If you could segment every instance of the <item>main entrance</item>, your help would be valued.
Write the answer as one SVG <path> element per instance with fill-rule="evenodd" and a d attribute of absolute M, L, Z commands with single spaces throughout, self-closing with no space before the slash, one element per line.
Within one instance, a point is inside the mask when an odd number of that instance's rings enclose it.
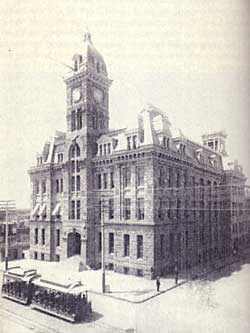
<path fill-rule="evenodd" d="M 67 257 L 70 257 L 76 255 L 80 255 L 81 253 L 81 236 L 80 234 L 76 232 L 73 232 L 68 234 L 67 247 Z"/>

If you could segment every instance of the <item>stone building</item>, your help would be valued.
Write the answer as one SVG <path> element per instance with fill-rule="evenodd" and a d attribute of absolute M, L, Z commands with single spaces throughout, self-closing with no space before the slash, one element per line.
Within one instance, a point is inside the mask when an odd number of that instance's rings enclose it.
<path fill-rule="evenodd" d="M 39 260 L 60 261 L 79 253 L 85 266 L 100 268 L 101 258 L 101 219 L 105 225 L 105 261 L 107 268 L 127 274 L 135 274 L 139 276 L 150 276 L 171 272 L 176 264 L 182 270 L 188 269 L 195 265 L 202 265 L 230 254 L 232 246 L 231 217 L 231 204 L 230 183 L 233 179 L 243 187 L 245 180 L 242 170 L 238 169 L 236 179 L 233 172 L 224 172 L 223 159 L 226 155 L 225 141 L 226 137 L 224 131 L 203 135 L 203 144 L 196 143 L 186 137 L 171 124 L 165 113 L 149 104 L 138 114 L 138 128 L 113 130 L 109 129 L 109 88 L 112 82 L 108 77 L 107 69 L 103 58 L 93 45 L 90 34 L 86 32 L 82 54 L 76 54 L 73 58 L 73 68 L 65 80 L 67 95 L 67 133 L 57 132 L 54 138 L 45 144 L 42 153 L 37 156 L 37 165 L 29 170 L 32 185 L 31 238 L 31 257 Z"/>
<path fill-rule="evenodd" d="M 9 260 L 22 259 L 24 256 L 24 252 L 29 249 L 29 218 L 30 214 L 29 210 L 17 210 L 17 211 L 9 213 L 8 230 L 8 256 Z M 2 210 L 0 213 L 0 261 L 3 261 L 5 258 L 5 239 L 6 217 L 6 211 Z"/>

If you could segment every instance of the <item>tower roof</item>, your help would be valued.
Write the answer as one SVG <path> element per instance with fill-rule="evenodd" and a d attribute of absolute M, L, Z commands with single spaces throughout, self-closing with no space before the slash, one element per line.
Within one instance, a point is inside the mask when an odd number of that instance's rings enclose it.
<path fill-rule="evenodd" d="M 81 55 L 80 54 L 76 54 L 73 56 L 73 60 L 75 65 L 75 70 L 81 70 L 82 67 L 93 69 L 98 73 L 107 76 L 107 71 L 105 62 L 102 56 L 93 44 L 90 32 L 86 31 L 84 35 L 84 40 L 83 51 Z"/>

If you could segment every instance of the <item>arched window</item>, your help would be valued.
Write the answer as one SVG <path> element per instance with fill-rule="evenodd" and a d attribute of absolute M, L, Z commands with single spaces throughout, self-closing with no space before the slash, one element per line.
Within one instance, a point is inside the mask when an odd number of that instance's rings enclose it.
<path fill-rule="evenodd" d="M 78 144 L 75 143 L 71 146 L 70 151 L 70 160 L 74 159 L 75 157 L 79 157 L 80 155 L 80 146 L 79 148 Z"/>
<path fill-rule="evenodd" d="M 69 189 L 72 194 L 72 192 L 76 193 L 80 191 L 81 190 L 80 167 L 80 147 L 75 142 L 70 148 L 69 154 L 70 166 L 70 176 L 69 181 L 70 187 Z M 79 200 L 72 200 L 71 203 L 69 216 L 72 218 L 76 216 L 76 212 L 79 211 L 77 214 L 77 219 L 80 219 L 80 209 L 78 209 L 77 205 Z"/>

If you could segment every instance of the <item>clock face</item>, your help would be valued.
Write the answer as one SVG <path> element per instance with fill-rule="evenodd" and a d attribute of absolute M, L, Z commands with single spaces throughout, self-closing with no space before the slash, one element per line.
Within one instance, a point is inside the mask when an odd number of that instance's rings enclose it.
<path fill-rule="evenodd" d="M 102 103 L 103 99 L 103 91 L 99 89 L 95 88 L 94 88 L 93 92 L 93 96 L 96 102 L 101 103 Z"/>
<path fill-rule="evenodd" d="M 72 96 L 73 102 L 78 102 L 80 100 L 81 96 L 81 92 L 80 88 L 76 88 L 72 90 Z"/>

